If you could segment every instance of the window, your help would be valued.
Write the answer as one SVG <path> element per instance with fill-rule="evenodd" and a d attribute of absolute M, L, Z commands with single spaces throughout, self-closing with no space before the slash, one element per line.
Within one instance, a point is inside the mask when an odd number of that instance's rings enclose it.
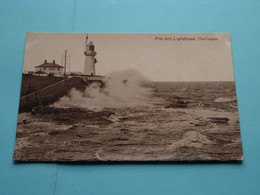
<path fill-rule="evenodd" d="M 90 51 L 94 51 L 94 45 L 90 45 L 89 48 Z"/>

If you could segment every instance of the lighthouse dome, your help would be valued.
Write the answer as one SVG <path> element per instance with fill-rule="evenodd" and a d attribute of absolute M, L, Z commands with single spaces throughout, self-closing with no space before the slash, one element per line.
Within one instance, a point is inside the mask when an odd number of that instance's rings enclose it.
<path fill-rule="evenodd" d="M 90 39 L 89 44 L 89 45 L 93 45 L 93 43 Z"/>

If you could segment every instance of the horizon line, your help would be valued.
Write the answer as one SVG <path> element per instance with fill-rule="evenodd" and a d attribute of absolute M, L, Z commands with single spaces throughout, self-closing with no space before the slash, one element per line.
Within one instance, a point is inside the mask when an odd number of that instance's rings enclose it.
<path fill-rule="evenodd" d="M 201 80 L 195 81 L 181 80 L 173 80 L 171 81 L 167 80 L 169 81 L 165 81 L 159 80 L 161 81 L 154 80 L 150 80 L 153 82 L 235 82 L 235 80 L 214 80 L 216 81 L 208 80 Z"/>

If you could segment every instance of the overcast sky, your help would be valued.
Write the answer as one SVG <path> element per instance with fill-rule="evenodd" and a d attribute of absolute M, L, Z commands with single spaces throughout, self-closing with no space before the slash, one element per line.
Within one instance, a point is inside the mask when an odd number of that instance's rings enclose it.
<path fill-rule="evenodd" d="M 116 34 L 88 33 L 89 39 L 93 41 L 97 55 L 96 73 L 99 75 L 105 75 L 114 71 L 118 71 L 130 69 L 134 69 L 150 79 L 156 81 L 234 81 L 230 39 L 230 35 L 226 33 L 222 34 L 214 33 L 180 33 L 164 34 L 160 33 L 140 34 Z M 24 69 L 34 71 L 34 67 L 43 63 L 45 59 L 49 62 L 55 60 L 57 64 L 63 65 L 61 59 L 66 48 L 71 57 L 70 64 L 70 71 L 83 72 L 84 68 L 85 58 L 84 54 L 86 33 L 27 33 L 24 62 Z M 173 37 L 177 38 L 181 37 L 186 39 L 193 38 L 196 40 L 174 40 Z M 219 40 L 199 40 L 199 37 L 204 38 L 216 38 Z M 166 38 L 172 38 L 171 40 Z"/>

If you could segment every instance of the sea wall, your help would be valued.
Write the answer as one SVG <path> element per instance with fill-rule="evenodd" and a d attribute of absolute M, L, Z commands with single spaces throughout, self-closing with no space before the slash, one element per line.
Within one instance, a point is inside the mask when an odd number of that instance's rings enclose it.
<path fill-rule="evenodd" d="M 47 105 L 53 103 L 59 99 L 61 97 L 65 95 L 69 92 L 71 88 L 76 88 L 79 90 L 83 90 L 88 83 L 81 78 L 79 77 L 73 77 L 71 78 L 67 78 L 63 80 L 57 82 L 40 89 L 28 94 L 20 97 L 19 112 L 24 112 L 31 111 L 33 107 L 41 105 Z"/>
<path fill-rule="evenodd" d="M 62 77 L 46 76 L 38 76 L 27 74 L 23 74 L 22 80 L 21 91 L 21 96 L 27 95 L 40 89 L 46 87 L 50 85 L 58 82 L 62 80 L 66 79 L 66 77 Z"/>

